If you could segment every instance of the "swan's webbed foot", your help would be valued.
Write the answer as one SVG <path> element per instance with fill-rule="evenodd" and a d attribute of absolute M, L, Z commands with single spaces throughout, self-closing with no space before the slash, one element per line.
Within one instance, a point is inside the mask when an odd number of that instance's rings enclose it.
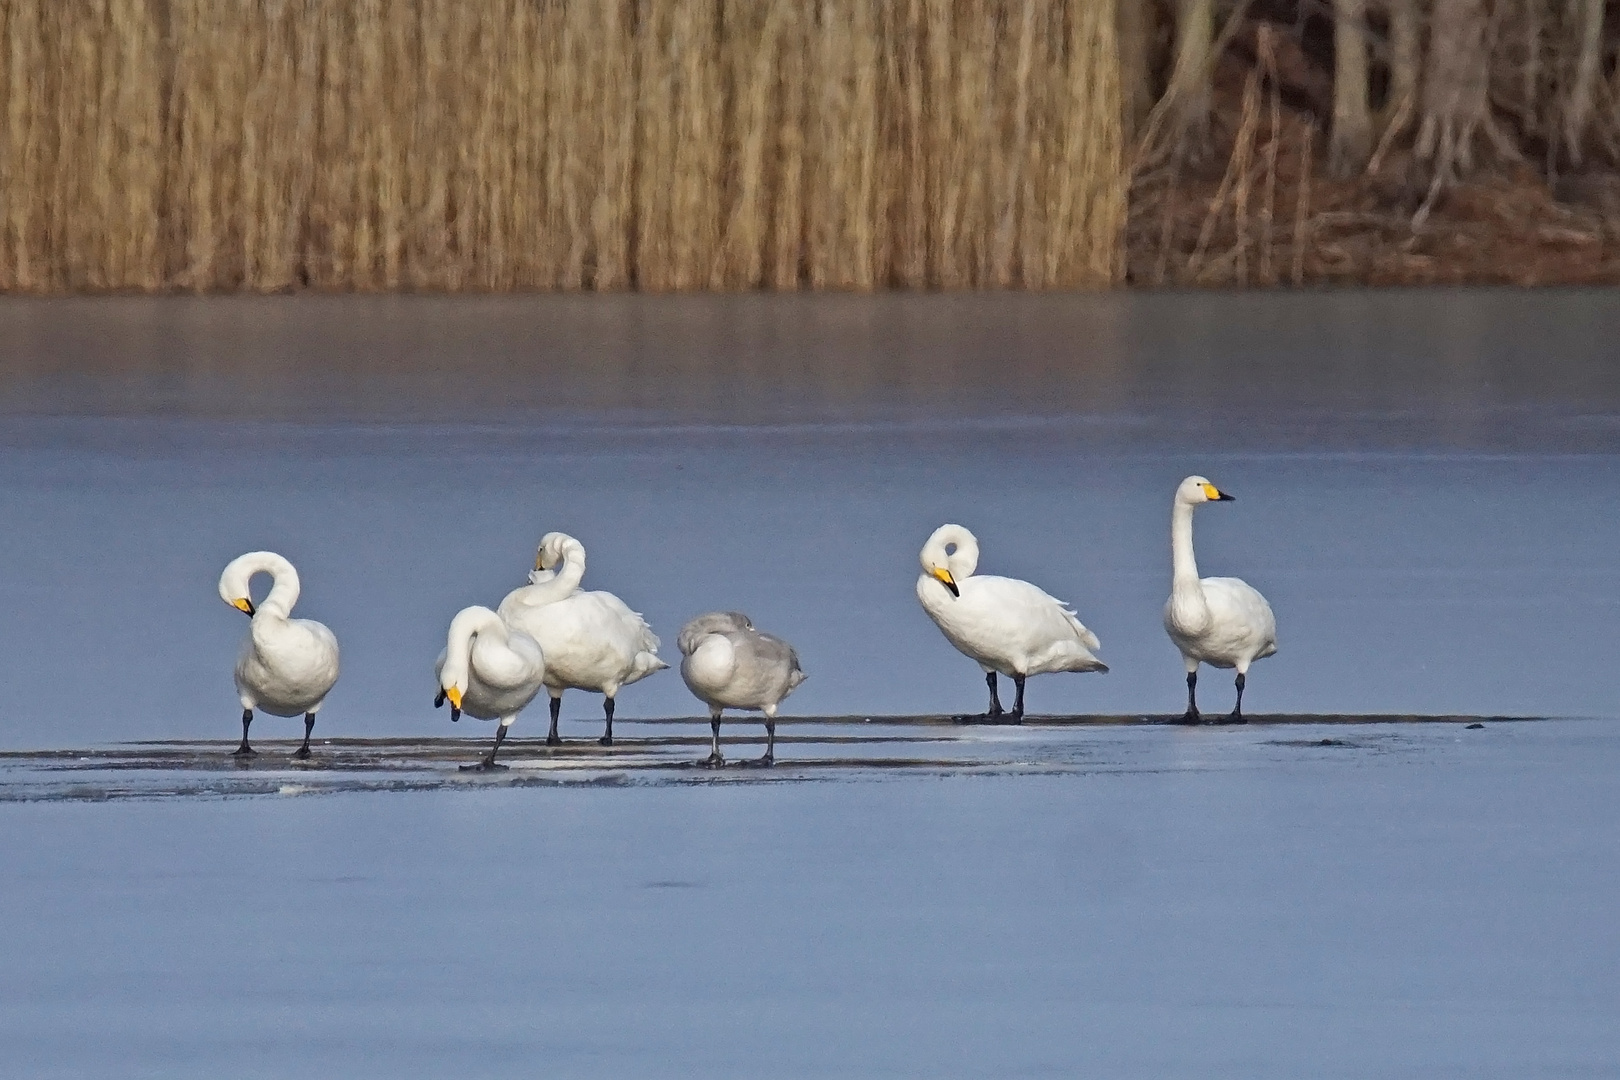
<path fill-rule="evenodd" d="M 605 734 L 597 740 L 602 747 L 610 747 L 614 745 L 614 741 L 611 735 Z"/>
<path fill-rule="evenodd" d="M 726 765 L 725 758 L 718 752 L 712 752 L 708 757 L 698 762 L 699 766 L 710 768 L 722 768 Z"/>
<path fill-rule="evenodd" d="M 1246 724 L 1247 720 L 1243 717 L 1241 713 L 1235 711 L 1227 715 L 1218 722 L 1223 724 L 1236 725 Z"/>
<path fill-rule="evenodd" d="M 558 746 L 562 745 L 563 741 L 555 731 L 547 734 L 545 742 L 549 746 Z"/>
<path fill-rule="evenodd" d="M 461 771 L 485 772 L 506 770 L 509 766 L 496 762 L 492 753 L 476 763 L 460 766 Z"/>
<path fill-rule="evenodd" d="M 313 755 L 310 748 L 307 744 L 299 747 L 291 756 L 296 759 L 305 760 L 309 759 Z"/>
<path fill-rule="evenodd" d="M 232 754 L 233 757 L 243 758 L 256 756 L 258 752 L 251 747 L 245 740 Z"/>
<path fill-rule="evenodd" d="M 1187 725 L 1198 725 L 1204 722 L 1200 713 L 1195 710 L 1190 709 L 1174 722 L 1178 724 Z"/>

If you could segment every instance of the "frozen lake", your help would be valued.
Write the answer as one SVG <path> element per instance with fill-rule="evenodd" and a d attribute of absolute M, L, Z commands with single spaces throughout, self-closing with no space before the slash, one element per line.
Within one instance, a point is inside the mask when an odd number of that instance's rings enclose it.
<path fill-rule="evenodd" d="M 468 780 L 445 764 L 398 773 L 435 782 L 408 792 L 307 793 L 310 772 L 269 765 L 248 771 L 290 792 L 240 799 L 192 793 L 106 803 L 60 799 L 0 804 L 0 1038 L 9 1076 L 240 1077 L 1007 1076 L 1436 1078 L 1612 1075 L 1620 1058 L 1620 924 L 1612 917 L 1620 880 L 1620 734 L 1606 721 L 1529 721 L 1486 724 L 1296 725 L 1192 730 L 1160 727 L 786 729 L 796 738 L 928 737 L 927 744 L 872 743 L 868 752 L 930 760 L 916 768 L 580 770 L 574 778 L 514 785 L 525 769 Z M 850 748 L 792 742 L 783 757 L 850 756 Z M 184 779 L 230 780 L 221 744 L 211 772 L 192 764 Z M 0 769 L 0 795 L 21 782 L 11 761 Z M 627 724 L 631 740 L 668 731 Z"/>
<path fill-rule="evenodd" d="M 1591 1076 L 1620 1074 L 1620 930 L 1620 743 L 1615 710 L 1620 574 L 1620 299 L 1613 293 L 1421 292 L 1253 296 L 0 300 L 0 661 L 10 690 L 0 723 L 0 1071 L 21 1077 L 120 1076 Z M 796 644 L 810 676 L 785 713 L 878 721 L 786 723 L 778 769 L 695 769 L 708 730 L 674 671 L 620 694 L 621 746 L 601 752 L 599 698 L 567 697 L 561 753 L 542 749 L 543 709 L 517 722 L 510 771 L 463 775 L 492 728 L 434 711 L 431 666 L 453 612 L 521 584 L 541 533 L 577 535 L 591 556 L 586 585 L 621 594 L 665 639 L 697 611 L 735 607 Z M 947 519 L 979 534 L 982 571 L 1029 578 L 1078 607 L 1112 672 L 1031 680 L 1029 727 L 982 729 L 893 719 L 982 709 L 983 681 L 916 605 L 917 549 Z M 1167 587 L 1169 494 L 1192 471 L 1238 496 L 1197 516 L 1201 570 L 1248 578 L 1277 608 L 1281 651 L 1250 672 L 1245 708 L 1294 723 L 1191 731 L 1150 725 L 1049 722 L 1179 713 L 1183 672 L 1158 620 Z M 344 646 L 344 674 L 318 721 L 313 767 L 284 758 L 297 723 L 265 717 L 253 729 L 266 754 L 245 770 L 225 760 L 240 723 L 229 670 L 246 623 L 214 594 L 219 571 L 234 554 L 267 546 L 291 557 L 305 580 L 298 612 L 331 624 Z M 1323 723 L 1328 714 L 1531 717 L 1492 723 Z M 1230 707 L 1230 679 L 1207 671 L 1198 689 L 1207 713 Z M 759 752 L 757 723 L 727 724 L 735 758 Z"/>

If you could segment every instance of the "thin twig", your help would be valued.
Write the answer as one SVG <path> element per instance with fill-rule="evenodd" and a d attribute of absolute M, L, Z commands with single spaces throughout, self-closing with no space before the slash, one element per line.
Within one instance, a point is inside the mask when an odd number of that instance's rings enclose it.
<path fill-rule="evenodd" d="M 1308 123 L 1303 125 L 1304 133 L 1301 149 L 1301 164 L 1299 184 L 1297 193 L 1293 240 L 1294 244 L 1291 279 L 1295 286 L 1303 285 L 1305 245 L 1310 194 L 1311 156 L 1314 128 Z"/>

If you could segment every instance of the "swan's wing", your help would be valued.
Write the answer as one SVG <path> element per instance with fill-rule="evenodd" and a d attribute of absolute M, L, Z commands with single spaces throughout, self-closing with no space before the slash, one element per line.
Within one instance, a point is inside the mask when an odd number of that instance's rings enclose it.
<path fill-rule="evenodd" d="M 1269 604 L 1260 592 L 1240 578 L 1203 578 L 1201 583 L 1206 601 L 1216 625 L 1229 634 L 1239 637 L 1253 649 L 1253 658 L 1270 655 L 1276 651 L 1276 628 L 1274 614 Z"/>
<path fill-rule="evenodd" d="M 725 635 L 733 644 L 736 654 L 736 678 L 754 690 L 762 701 L 779 700 L 805 679 L 796 651 L 790 644 L 772 635 L 750 629 L 730 632 Z"/>
<path fill-rule="evenodd" d="M 683 626 L 677 637 L 677 646 L 682 655 L 691 655 L 703 637 L 711 633 L 724 633 L 746 631 L 753 625 L 747 616 L 739 612 L 710 612 L 693 618 Z"/>
<path fill-rule="evenodd" d="M 1062 601 L 1029 582 L 1004 577 L 989 576 L 968 578 L 968 582 L 982 582 L 986 597 L 1004 609 L 1009 620 L 1015 621 L 1031 644 L 1050 643 L 1070 636 L 1087 651 L 1100 649 L 1100 639 L 1079 621 L 1075 611 Z"/>
<path fill-rule="evenodd" d="M 614 621 L 628 638 L 633 639 L 635 648 L 639 651 L 656 653 L 661 643 L 641 613 L 633 611 L 617 595 L 604 591 L 577 594 L 588 599 L 597 607 L 602 622 Z"/>

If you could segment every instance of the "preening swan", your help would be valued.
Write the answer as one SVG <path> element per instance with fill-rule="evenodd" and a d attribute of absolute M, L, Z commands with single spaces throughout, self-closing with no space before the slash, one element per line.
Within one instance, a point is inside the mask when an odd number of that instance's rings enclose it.
<path fill-rule="evenodd" d="M 935 531 L 921 550 L 922 573 L 916 588 L 920 603 L 952 645 L 982 666 L 991 697 L 985 719 L 994 721 L 1004 716 L 997 689 L 997 672 L 1014 679 L 1017 695 L 1009 720 L 1018 724 L 1024 715 L 1025 677 L 1050 672 L 1107 672 L 1107 666 L 1092 654 L 1101 644 L 1066 605 L 1027 581 L 995 576 L 974 576 L 980 551 L 975 536 L 964 527 L 948 523 Z"/>
<path fill-rule="evenodd" d="M 500 721 L 492 748 L 478 767 L 487 769 L 495 767 L 495 756 L 510 726 L 544 686 L 545 664 L 541 649 L 529 635 L 509 627 L 496 612 L 478 605 L 462 609 L 451 621 L 446 645 L 434 667 L 440 688 L 434 707 L 442 706 L 448 699 L 453 722 L 464 713 L 482 720 L 496 719 Z"/>
<path fill-rule="evenodd" d="M 620 689 L 668 666 L 655 655 L 660 643 L 643 618 L 610 592 L 577 592 L 585 571 L 585 550 L 578 540 L 557 531 L 542 537 L 530 583 L 511 592 L 500 604 L 499 613 L 509 624 L 535 638 L 546 660 L 546 685 L 551 697 L 548 744 L 559 744 L 558 724 L 562 695 L 567 688 L 604 693 L 605 732 L 599 743 L 611 746 L 616 694 Z"/>
<path fill-rule="evenodd" d="M 1276 630 L 1273 612 L 1262 594 L 1238 578 L 1199 578 L 1194 556 L 1191 519 L 1196 506 L 1213 501 L 1232 501 L 1233 497 L 1221 491 L 1201 476 L 1190 476 L 1179 485 L 1173 501 L 1171 535 L 1173 566 L 1172 592 L 1163 612 L 1166 631 L 1182 654 L 1187 674 L 1188 706 L 1182 722 L 1195 723 L 1201 720 L 1194 696 L 1199 662 L 1222 668 L 1236 668 L 1236 704 L 1228 720 L 1242 723 L 1241 705 L 1248 667 L 1253 661 L 1276 653 Z"/>
<path fill-rule="evenodd" d="M 316 715 L 339 676 L 339 650 L 334 634 L 323 624 L 310 620 L 289 618 L 301 592 L 298 574 L 290 562 L 278 554 L 264 551 L 247 553 L 235 559 L 223 570 L 218 587 L 222 600 L 251 617 L 251 626 L 235 666 L 235 681 L 242 707 L 242 741 L 235 753 L 242 756 L 254 755 L 247 736 L 255 709 L 283 717 L 304 716 L 304 740 L 294 756 L 305 759 L 310 756 L 309 742 Z M 250 580 L 260 572 L 272 574 L 273 584 L 266 598 L 255 607 L 250 594 Z"/>
<path fill-rule="evenodd" d="M 677 644 L 682 655 L 681 674 L 691 692 L 710 707 L 712 735 L 711 754 L 704 763 L 715 767 L 725 763 L 718 743 L 723 708 L 756 709 L 764 713 L 768 747 L 759 762 L 767 766 L 774 762 L 774 732 L 776 711 L 780 702 L 806 678 L 794 649 L 785 641 L 754 629 L 747 615 L 736 612 L 717 612 L 701 615 L 689 621 L 680 631 Z"/>

